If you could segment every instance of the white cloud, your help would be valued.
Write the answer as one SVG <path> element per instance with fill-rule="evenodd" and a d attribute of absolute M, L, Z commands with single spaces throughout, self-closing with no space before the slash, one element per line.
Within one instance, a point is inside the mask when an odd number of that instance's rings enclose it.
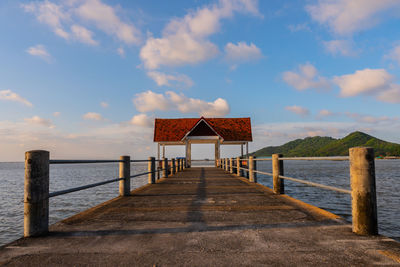
<path fill-rule="evenodd" d="M 222 117 L 226 115 L 231 111 L 229 105 L 225 99 L 219 98 L 212 102 L 207 102 L 203 100 L 192 98 L 187 97 L 182 94 L 176 94 L 175 92 L 169 91 L 164 95 L 155 93 L 151 91 L 147 91 L 136 95 L 133 102 L 137 110 L 141 112 L 146 112 L 160 110 L 166 111 L 169 110 L 177 110 L 182 113 L 197 113 L 202 116 L 211 117 Z"/>
<path fill-rule="evenodd" d="M 310 111 L 306 108 L 299 106 L 294 105 L 292 106 L 286 106 L 285 109 L 298 115 L 305 116 L 309 115 L 310 113 Z"/>
<path fill-rule="evenodd" d="M 217 32 L 220 28 L 220 20 L 226 18 L 232 17 L 234 12 L 246 12 L 258 16 L 257 1 L 253 0 L 221 0 L 216 4 L 192 11 L 182 18 L 178 18 L 172 19 L 164 29 L 162 34 L 162 38 L 157 38 L 151 37 L 147 39 L 146 43 L 142 48 L 140 52 L 140 56 L 146 68 L 151 69 L 156 69 L 163 65 L 170 66 L 177 66 L 187 64 L 195 64 L 209 59 L 215 56 L 218 52 L 218 47 L 207 39 L 211 35 Z"/>
<path fill-rule="evenodd" d="M 0 99 L 3 100 L 13 101 L 21 103 L 27 106 L 31 107 L 34 105 L 26 99 L 22 97 L 16 93 L 10 90 L 1 90 L 0 93 Z"/>
<path fill-rule="evenodd" d="M 225 49 L 225 53 L 226 53 L 225 57 L 228 61 L 237 62 L 244 62 L 248 61 L 257 60 L 261 58 L 263 56 L 260 49 L 255 45 L 252 43 L 249 45 L 244 42 L 238 42 L 237 46 L 236 44 L 230 43 L 226 44 Z"/>
<path fill-rule="evenodd" d="M 385 56 L 385 57 L 397 62 L 400 66 L 400 45 L 395 46 L 392 50 L 391 50 L 389 54 Z"/>
<path fill-rule="evenodd" d="M 38 21 L 47 25 L 52 29 L 55 34 L 65 39 L 69 39 L 69 33 L 66 32 L 62 24 L 70 19 L 69 14 L 63 10 L 63 6 L 55 4 L 47 0 L 46 0 L 42 2 L 32 2 L 28 4 L 21 4 L 22 7 L 26 12 L 33 13 L 36 17 Z"/>
<path fill-rule="evenodd" d="M 397 118 L 393 118 L 386 116 L 382 116 L 378 117 L 378 116 L 365 115 L 357 113 L 347 112 L 345 112 L 344 115 L 355 120 L 357 122 L 370 124 L 385 123 L 392 123 L 397 122 L 400 120 Z"/>
<path fill-rule="evenodd" d="M 147 91 L 142 93 L 136 94 L 136 96 L 133 100 L 133 102 L 137 110 L 141 112 L 145 112 L 157 110 L 162 110 L 164 111 L 170 109 L 170 103 L 166 97 L 162 94 L 158 94 L 149 90 Z"/>
<path fill-rule="evenodd" d="M 34 46 L 30 47 L 26 50 L 27 53 L 33 56 L 35 56 L 45 60 L 45 61 L 49 61 L 51 57 L 44 46 L 39 44 L 39 45 Z"/>
<path fill-rule="evenodd" d="M 317 69 L 310 63 L 307 63 L 303 65 L 299 65 L 297 72 L 293 71 L 288 71 L 283 73 L 283 80 L 288 84 L 292 86 L 298 90 L 305 90 L 313 88 L 318 89 L 329 89 L 330 85 L 329 81 L 323 77 L 318 75 Z"/>
<path fill-rule="evenodd" d="M 385 90 L 389 88 L 394 78 L 393 76 L 389 74 L 386 70 L 382 69 L 365 69 L 363 70 L 359 70 L 352 74 L 345 75 L 341 76 L 336 76 L 333 80 L 341 89 L 340 95 L 343 97 L 349 97 L 358 95 L 363 94 L 373 94 Z"/>
<path fill-rule="evenodd" d="M 60 129 L 54 128 L 44 127 L 40 124 L 24 121 L 20 122 L 16 121 L 0 121 L 0 161 L 24 161 L 24 151 L 40 149 L 50 151 L 52 158 L 62 158 L 71 159 L 82 158 L 105 159 L 113 158 L 118 159 L 120 155 L 130 155 L 135 159 L 145 159 L 150 156 L 154 156 L 156 152 L 156 147 L 153 142 L 152 138 L 153 128 L 138 127 L 129 123 L 101 124 L 87 126 L 83 125 L 78 132 L 65 132 Z M 146 150 L 145 147 L 150 147 L 150 150 Z M 167 150 L 170 154 L 171 149 Z M 136 150 L 135 154 L 131 153 Z M 174 156 L 180 155 L 178 153 Z"/>
<path fill-rule="evenodd" d="M 99 121 L 104 120 L 104 119 L 101 114 L 93 112 L 89 112 L 83 115 L 83 119 L 88 120 L 92 120 Z"/>
<path fill-rule="evenodd" d="M 74 25 L 71 26 L 71 31 L 75 39 L 83 43 L 90 45 L 97 46 L 99 43 L 93 39 L 93 32 L 92 32 L 84 27 L 79 25 L 74 24 Z"/>
<path fill-rule="evenodd" d="M 211 117 L 222 117 L 228 114 L 230 111 L 229 105 L 225 99 L 219 98 L 212 102 L 207 102 L 203 100 L 185 97 L 183 94 L 177 94 L 171 91 L 168 92 L 166 92 L 173 106 L 181 112 L 184 113 L 188 113 L 197 112 L 200 116 Z"/>
<path fill-rule="evenodd" d="M 140 114 L 133 116 L 130 122 L 132 124 L 137 126 L 146 127 L 153 127 L 154 123 L 154 119 L 145 114 Z"/>
<path fill-rule="evenodd" d="M 91 45 L 98 45 L 98 42 L 93 39 L 93 32 L 86 27 L 78 25 L 78 21 L 94 27 L 106 33 L 127 44 L 139 44 L 141 41 L 141 32 L 131 23 L 122 21 L 117 15 L 117 9 L 104 3 L 100 0 L 83 0 L 77 1 L 73 0 L 67 1 L 63 1 L 58 4 L 53 3 L 48 0 L 41 2 L 34 2 L 27 4 L 22 4 L 21 7 L 27 12 L 34 14 L 39 22 L 46 24 L 52 29 L 55 34 L 67 40 L 74 39 L 80 42 Z M 71 32 L 65 30 L 69 24 Z"/>
<path fill-rule="evenodd" d="M 320 110 L 317 116 L 318 120 L 319 119 L 327 117 L 330 117 L 338 114 L 336 113 L 335 113 L 326 109 L 322 109 L 324 110 Z"/>
<path fill-rule="evenodd" d="M 372 27 L 378 23 L 384 12 L 391 9 L 400 7 L 400 2 L 396 0 L 319 0 L 316 4 L 306 6 L 306 9 L 313 19 L 319 23 L 328 25 L 333 32 L 344 35 L 349 34 Z"/>
<path fill-rule="evenodd" d="M 125 51 L 123 47 L 119 47 L 117 50 L 117 52 L 121 57 L 125 57 Z"/>
<path fill-rule="evenodd" d="M 147 73 L 148 76 L 156 82 L 158 86 L 170 86 L 168 87 L 182 85 L 185 87 L 189 87 L 193 86 L 193 82 L 188 76 L 181 74 L 176 75 L 166 74 L 161 72 L 155 71 L 151 71 Z"/>
<path fill-rule="evenodd" d="M 327 52 L 331 53 L 331 54 L 335 55 L 339 54 L 345 56 L 353 56 L 357 55 L 357 51 L 354 51 L 352 42 L 347 40 L 332 40 L 330 41 L 324 41 L 323 44 Z"/>
<path fill-rule="evenodd" d="M 42 118 L 38 116 L 34 116 L 31 118 L 25 118 L 24 121 L 30 124 L 35 124 L 40 125 L 51 128 L 55 128 L 51 120 Z"/>
<path fill-rule="evenodd" d="M 95 24 L 97 28 L 98 28 L 106 33 L 114 36 L 121 41 L 128 44 L 140 44 L 140 31 L 133 25 L 129 23 L 123 22 L 116 14 L 116 10 L 112 7 L 103 3 L 99 0 L 85 0 L 82 5 L 78 6 L 75 11 L 81 18 L 85 20 Z"/>
<path fill-rule="evenodd" d="M 53 115 L 54 117 L 58 117 L 62 114 L 59 112 L 54 112 Z"/>
<path fill-rule="evenodd" d="M 106 108 L 110 107 L 109 106 L 109 104 L 108 103 L 103 101 L 103 102 L 100 103 L 101 107 Z"/>
<path fill-rule="evenodd" d="M 383 91 L 377 96 L 378 100 L 389 103 L 400 103 L 400 85 L 396 84 L 391 84 L 388 89 Z"/>

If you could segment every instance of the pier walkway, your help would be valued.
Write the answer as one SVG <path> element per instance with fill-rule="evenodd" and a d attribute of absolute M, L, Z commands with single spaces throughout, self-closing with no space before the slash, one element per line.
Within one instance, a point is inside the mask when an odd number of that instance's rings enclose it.
<path fill-rule="evenodd" d="M 351 232 L 351 225 L 345 222 L 335 215 L 284 195 L 276 195 L 268 188 L 227 173 L 221 169 L 194 167 L 133 191 L 131 196 L 119 197 L 55 224 L 50 227 L 50 232 L 46 237 L 22 238 L 7 245 L 0 249 L 0 265 L 11 266 L 81 266 L 85 265 L 104 266 L 260 266 L 268 265 L 275 266 L 281 265 L 304 266 L 316 265 L 337 266 L 358 266 L 381 265 L 396 266 L 400 264 L 400 244 L 383 236 L 359 236 Z"/>

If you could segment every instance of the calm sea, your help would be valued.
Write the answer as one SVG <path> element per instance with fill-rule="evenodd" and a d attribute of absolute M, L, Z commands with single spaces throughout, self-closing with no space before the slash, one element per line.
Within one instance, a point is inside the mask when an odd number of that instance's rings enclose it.
<path fill-rule="evenodd" d="M 22 236 L 23 232 L 23 199 L 24 177 L 24 163 L 0 163 L 0 245 L 5 244 Z M 376 173 L 379 229 L 381 234 L 400 240 L 400 160 L 376 160 Z M 50 192 L 88 184 L 118 177 L 118 164 L 114 163 L 99 164 L 51 165 L 50 174 Z M 345 161 L 284 161 L 285 175 L 328 185 L 349 189 L 349 163 Z M 51 224 L 94 206 L 117 196 L 118 192 L 118 183 L 112 183 L 102 186 L 52 198 L 50 200 L 50 220 Z M 291 196 L 330 211 L 343 217 L 351 222 L 351 200 L 349 195 L 311 187 L 285 180 L 285 189 L 287 194 Z M 147 176 L 132 178 L 132 189 L 139 187 L 147 183 Z M 132 174 L 145 172 L 148 165 L 135 163 L 131 166 Z M 258 175 L 258 182 L 272 188 L 272 180 L 270 176 Z M 271 172 L 271 161 L 266 161 L 258 162 L 258 169 L 267 172 Z M 193 165 L 202 165 L 199 161 Z"/>

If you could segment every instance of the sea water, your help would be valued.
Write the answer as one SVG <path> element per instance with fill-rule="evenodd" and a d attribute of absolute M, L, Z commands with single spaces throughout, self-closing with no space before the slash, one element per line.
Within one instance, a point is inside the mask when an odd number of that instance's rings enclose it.
<path fill-rule="evenodd" d="M 23 236 L 23 213 L 24 163 L 0 163 L 0 246 Z M 379 233 L 400 240 L 400 160 L 375 160 Z M 111 179 L 118 177 L 118 163 L 103 163 L 99 164 L 78 164 L 50 165 L 50 192 L 61 190 Z M 350 189 L 349 168 L 349 161 L 284 161 L 285 176 L 297 178 L 346 189 Z M 108 200 L 118 196 L 118 183 L 112 183 L 102 186 L 51 198 L 50 203 L 50 224 L 56 222 Z M 286 180 L 285 185 L 285 193 L 293 197 L 327 210 L 341 216 L 351 222 L 351 200 L 350 195 L 312 187 Z M 131 175 L 146 172 L 148 163 L 132 163 L 131 168 Z M 147 183 L 147 175 L 131 178 L 131 189 L 139 187 Z M 271 161 L 257 161 L 257 168 L 262 171 L 271 172 Z M 258 182 L 272 188 L 272 177 L 258 174 Z M 205 166 L 214 162 L 193 162 L 194 166 Z"/>

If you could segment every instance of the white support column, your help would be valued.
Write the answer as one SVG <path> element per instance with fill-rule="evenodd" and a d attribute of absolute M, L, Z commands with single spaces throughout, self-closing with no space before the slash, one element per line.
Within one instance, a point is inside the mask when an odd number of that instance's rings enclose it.
<path fill-rule="evenodd" d="M 186 163 L 188 168 L 191 167 L 191 143 L 188 141 L 186 141 Z"/>
<path fill-rule="evenodd" d="M 246 158 L 249 158 L 249 151 L 248 146 L 248 142 L 246 142 Z"/>
<path fill-rule="evenodd" d="M 156 168 L 157 172 L 156 174 L 157 180 L 159 180 L 161 176 L 160 169 L 161 169 L 160 156 L 160 143 L 158 143 L 157 148 L 157 155 Z"/>
<path fill-rule="evenodd" d="M 243 144 L 241 144 L 241 157 L 242 159 L 244 154 L 243 151 Z"/>
<path fill-rule="evenodd" d="M 215 167 L 218 167 L 219 166 L 220 152 L 220 142 L 218 139 L 217 142 L 215 144 Z"/>

